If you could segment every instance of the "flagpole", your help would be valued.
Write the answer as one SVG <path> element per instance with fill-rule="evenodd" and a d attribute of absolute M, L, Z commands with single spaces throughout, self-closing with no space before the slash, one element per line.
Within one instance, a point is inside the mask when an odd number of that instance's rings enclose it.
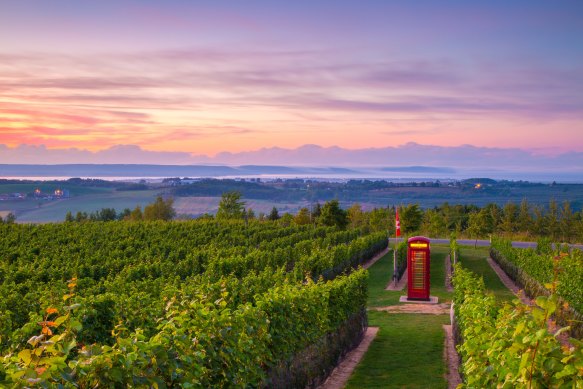
<path fill-rule="evenodd" d="M 393 278 L 395 287 L 396 287 L 398 282 L 397 269 L 397 256 L 398 238 L 400 235 L 400 222 L 398 214 L 398 209 L 396 209 L 395 222 L 395 245 L 393 259 Z"/>
<path fill-rule="evenodd" d="M 393 277 L 395 288 L 397 285 L 397 281 L 398 283 L 397 276 L 397 267 L 396 263 L 397 247 L 397 237 L 395 237 L 395 243 L 393 263 L 394 265 L 393 273 Z"/>

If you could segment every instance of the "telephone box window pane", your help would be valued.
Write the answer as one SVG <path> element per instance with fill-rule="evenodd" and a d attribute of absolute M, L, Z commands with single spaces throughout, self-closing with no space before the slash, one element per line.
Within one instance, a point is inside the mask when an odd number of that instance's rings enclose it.
<path fill-rule="evenodd" d="M 424 290 L 425 288 L 425 257 L 426 251 L 414 251 L 412 260 L 413 270 L 413 276 L 412 285 L 413 289 Z"/>

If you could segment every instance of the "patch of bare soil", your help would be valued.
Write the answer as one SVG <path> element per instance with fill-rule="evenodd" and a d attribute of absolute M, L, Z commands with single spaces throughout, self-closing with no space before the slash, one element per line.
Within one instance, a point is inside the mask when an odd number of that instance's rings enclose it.
<path fill-rule="evenodd" d="M 443 325 L 445 333 L 444 358 L 446 362 L 447 371 L 446 374 L 446 378 L 448 385 L 448 389 L 455 389 L 462 381 L 459 371 L 459 357 L 456 350 L 452 327 L 451 325 Z"/>
<path fill-rule="evenodd" d="M 427 314 L 440 315 L 445 314 L 449 314 L 450 309 L 450 305 L 445 303 L 439 304 L 405 304 L 390 306 L 369 308 L 369 310 L 381 311 L 391 313 L 408 313 Z"/>
<path fill-rule="evenodd" d="M 360 344 L 356 348 L 349 352 L 337 367 L 335 368 L 327 379 L 318 389 L 342 389 L 345 385 L 356 367 L 361 360 L 378 332 L 379 328 L 377 327 L 368 327 Z"/>

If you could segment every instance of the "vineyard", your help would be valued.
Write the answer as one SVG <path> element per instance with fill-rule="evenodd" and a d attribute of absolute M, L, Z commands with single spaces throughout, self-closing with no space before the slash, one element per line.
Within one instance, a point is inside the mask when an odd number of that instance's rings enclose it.
<path fill-rule="evenodd" d="M 532 298 L 549 295 L 549 289 L 554 286 L 560 302 L 555 315 L 560 324 L 571 327 L 571 334 L 579 339 L 583 337 L 583 279 L 583 252 L 577 249 L 571 250 L 564 246 L 561 252 L 554 252 L 552 246 L 548 240 L 540 239 L 536 249 L 521 249 L 513 248 L 510 241 L 502 239 L 493 239 L 491 251 L 491 256 L 518 285 Z"/>
<path fill-rule="evenodd" d="M 442 302 L 434 319 L 412 311 L 398 300 L 403 291 L 385 289 L 393 274 L 392 254 L 384 256 L 368 271 L 357 267 L 387 247 L 386 232 L 369 233 L 368 229 L 328 227 L 310 224 L 287 226 L 279 221 L 205 219 L 193 221 L 143 221 L 87 222 L 38 225 L 0 224 L 0 387 L 272 387 L 317 387 L 345 354 L 360 343 L 369 322 L 383 331 L 347 387 L 372 387 L 388 379 L 396 386 L 409 385 L 412 371 L 424 387 L 442 387 L 444 370 L 442 355 L 443 329 L 453 296 L 455 316 L 454 331 L 458 345 L 464 387 L 580 387 L 583 373 L 583 357 L 581 345 L 582 253 L 541 240 L 537 249 L 514 249 L 509 241 L 494 238 L 489 254 L 533 300 L 533 306 L 520 304 L 501 282 L 485 259 L 487 249 L 472 249 L 472 260 L 465 259 L 470 249 L 451 241 L 450 249 L 457 259 L 453 276 L 454 293 L 447 289 L 446 246 L 432 248 L 432 291 Z M 396 248 L 397 279 L 405 272 L 407 244 L 402 241 Z M 551 319 L 568 328 L 548 326 Z M 561 335 L 567 331 L 572 337 L 567 344 Z M 486 282 L 469 269 L 479 272 Z"/>
<path fill-rule="evenodd" d="M 0 372 L 0 382 L 12 386 L 73 384 L 82 387 L 127 385 L 165 387 L 181 385 L 187 387 L 304 386 L 321 378 L 322 373 L 332 369 L 338 357 L 358 342 L 366 325 L 367 272 L 350 270 L 387 246 L 386 233 L 365 234 L 359 229 L 341 231 L 334 227 L 295 226 L 284 227 L 272 222 L 257 222 L 200 220 L 184 222 L 100 222 L 39 225 L 0 225 L 0 350 L 4 356 Z"/>

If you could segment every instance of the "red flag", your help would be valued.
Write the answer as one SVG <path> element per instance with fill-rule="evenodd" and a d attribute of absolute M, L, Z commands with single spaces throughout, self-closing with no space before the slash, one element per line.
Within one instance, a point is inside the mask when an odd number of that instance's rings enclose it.
<path fill-rule="evenodd" d="M 401 235 L 401 228 L 400 221 L 398 213 L 398 210 L 396 210 L 396 217 L 395 221 L 396 233 L 396 237 L 400 237 Z"/>

